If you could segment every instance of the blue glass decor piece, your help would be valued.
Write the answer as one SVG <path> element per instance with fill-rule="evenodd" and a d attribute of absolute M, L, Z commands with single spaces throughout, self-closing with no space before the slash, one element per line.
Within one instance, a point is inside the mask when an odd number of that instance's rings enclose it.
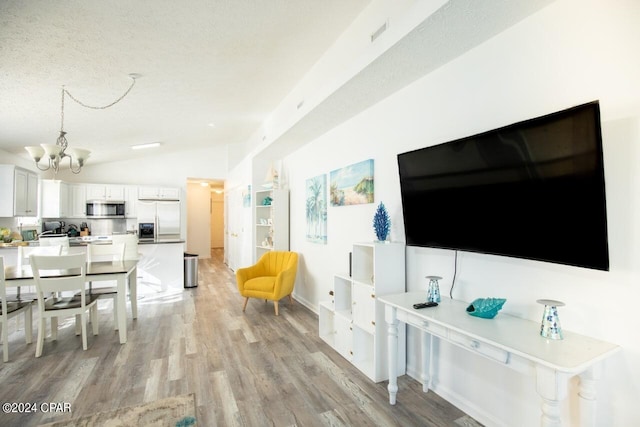
<path fill-rule="evenodd" d="M 386 240 L 389 235 L 391 223 L 389 215 L 383 203 L 381 201 L 374 215 L 373 221 L 373 225 L 377 239 L 382 242 Z"/>
<path fill-rule="evenodd" d="M 272 203 L 273 199 L 269 196 L 268 196 L 264 198 L 262 204 L 265 206 L 270 206 Z"/>
<path fill-rule="evenodd" d="M 469 305 L 466 310 L 470 315 L 477 317 L 490 319 L 495 317 L 502 307 L 506 301 L 506 299 L 500 298 L 478 298 Z"/>
<path fill-rule="evenodd" d="M 431 302 L 440 303 L 441 301 L 441 297 L 440 293 L 438 280 L 443 278 L 439 276 L 426 276 L 427 279 L 429 279 L 427 295 L 427 302 Z"/>

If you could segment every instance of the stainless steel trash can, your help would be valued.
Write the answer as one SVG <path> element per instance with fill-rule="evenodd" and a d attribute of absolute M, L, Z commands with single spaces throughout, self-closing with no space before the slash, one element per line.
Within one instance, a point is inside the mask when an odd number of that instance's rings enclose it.
<path fill-rule="evenodd" d="M 184 253 L 184 287 L 187 288 L 197 287 L 198 283 L 198 255 L 194 254 Z"/>

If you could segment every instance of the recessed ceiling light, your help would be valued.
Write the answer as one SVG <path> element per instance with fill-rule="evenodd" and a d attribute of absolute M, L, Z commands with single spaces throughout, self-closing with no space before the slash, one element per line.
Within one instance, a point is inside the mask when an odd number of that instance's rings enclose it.
<path fill-rule="evenodd" d="M 137 149 L 141 149 L 152 148 L 157 147 L 161 145 L 160 142 L 155 142 L 153 143 L 139 144 L 131 146 L 131 148 L 135 150 Z"/>
<path fill-rule="evenodd" d="M 208 125 L 209 127 L 214 128 L 215 127 L 215 123 L 209 123 Z"/>

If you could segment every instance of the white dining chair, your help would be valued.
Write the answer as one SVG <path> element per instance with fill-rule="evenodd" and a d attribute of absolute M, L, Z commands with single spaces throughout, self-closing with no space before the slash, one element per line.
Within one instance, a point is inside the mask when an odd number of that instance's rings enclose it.
<path fill-rule="evenodd" d="M 83 349 L 87 350 L 86 312 L 90 311 L 93 334 L 98 336 L 97 298 L 86 292 L 86 253 L 70 255 L 62 255 L 58 257 L 31 255 L 30 261 L 37 290 L 39 319 L 38 324 L 38 333 L 36 351 L 36 357 L 40 357 L 43 351 L 45 330 L 45 322 L 46 318 L 51 318 L 51 335 L 53 340 L 57 339 L 58 317 L 74 315 L 76 322 L 76 335 L 81 332 Z M 51 293 L 63 295 L 70 292 L 71 297 L 57 296 L 45 300 L 44 295 Z"/>
<path fill-rule="evenodd" d="M 20 269 L 29 265 L 29 259 L 32 254 L 38 255 L 55 256 L 61 255 L 62 251 L 62 245 L 53 245 L 51 246 L 18 246 L 17 253 L 17 268 Z M 35 292 L 30 292 L 23 293 L 20 286 L 14 299 L 17 301 L 25 301 L 33 302 L 37 300 L 37 296 Z M 9 296 L 10 300 L 14 297 L 13 296 Z"/>
<path fill-rule="evenodd" d="M 138 248 L 138 236 L 134 234 L 116 234 L 112 236 L 112 244 L 116 244 L 121 243 L 125 245 L 124 260 L 135 260 L 139 259 Z"/>
<path fill-rule="evenodd" d="M 69 250 L 69 239 L 66 235 L 62 237 L 41 237 L 38 241 L 40 247 L 51 246 L 56 246 L 58 245 L 62 247 L 61 252 L 62 256 L 68 254 Z"/>
<path fill-rule="evenodd" d="M 87 262 L 107 261 L 116 262 L 120 262 L 124 260 L 125 248 L 125 243 L 113 243 L 111 244 L 91 244 L 87 245 Z M 114 322 L 115 330 L 118 330 L 117 301 L 117 286 L 113 285 L 108 286 L 96 287 L 93 282 L 89 282 L 89 288 L 88 292 L 100 299 L 112 299 L 113 303 Z"/>
<path fill-rule="evenodd" d="M 2 330 L 3 361 L 7 362 L 9 358 L 8 319 L 18 316 L 20 313 L 24 313 L 25 337 L 27 345 L 32 342 L 32 305 L 31 301 L 7 301 L 4 265 L 4 257 L 0 257 L 0 290 L 1 308 L 0 319 Z"/>
<path fill-rule="evenodd" d="M 50 246 L 18 246 L 18 253 L 17 264 L 18 268 L 22 268 L 24 266 L 29 265 L 29 257 L 33 254 L 38 255 L 42 255 L 57 256 L 61 255 L 62 245 L 52 245 Z"/>
<path fill-rule="evenodd" d="M 140 260 L 140 255 L 138 252 L 138 236 L 135 234 L 126 233 L 128 234 L 116 234 L 112 235 L 112 243 L 115 244 L 121 243 L 125 244 L 124 261 L 134 260 Z M 129 298 L 131 305 L 132 318 L 137 318 L 137 285 L 138 279 L 136 276 L 135 285 L 131 286 L 131 280 L 128 284 Z M 138 269 L 138 274 L 141 272 Z"/>

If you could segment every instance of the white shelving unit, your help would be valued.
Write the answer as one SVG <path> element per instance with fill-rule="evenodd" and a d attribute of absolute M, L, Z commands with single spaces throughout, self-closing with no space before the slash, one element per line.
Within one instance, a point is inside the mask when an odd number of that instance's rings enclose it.
<path fill-rule="evenodd" d="M 254 230 L 255 242 L 255 262 L 266 252 L 272 250 L 289 251 L 289 194 L 288 190 L 278 189 L 266 189 L 264 190 L 257 190 L 254 195 L 255 203 L 255 221 Z M 268 196 L 272 199 L 271 204 L 264 204 Z"/>
<path fill-rule="evenodd" d="M 388 352 L 387 327 L 384 316 L 384 306 L 377 300 L 378 296 L 405 292 L 405 243 L 355 243 L 352 249 L 352 274 L 339 274 L 333 276 L 333 288 L 330 292 L 331 300 L 319 303 L 319 336 L 373 381 L 378 382 L 388 380 Z M 397 371 L 402 373 L 406 372 L 405 328 L 399 327 L 399 345 Z"/>

